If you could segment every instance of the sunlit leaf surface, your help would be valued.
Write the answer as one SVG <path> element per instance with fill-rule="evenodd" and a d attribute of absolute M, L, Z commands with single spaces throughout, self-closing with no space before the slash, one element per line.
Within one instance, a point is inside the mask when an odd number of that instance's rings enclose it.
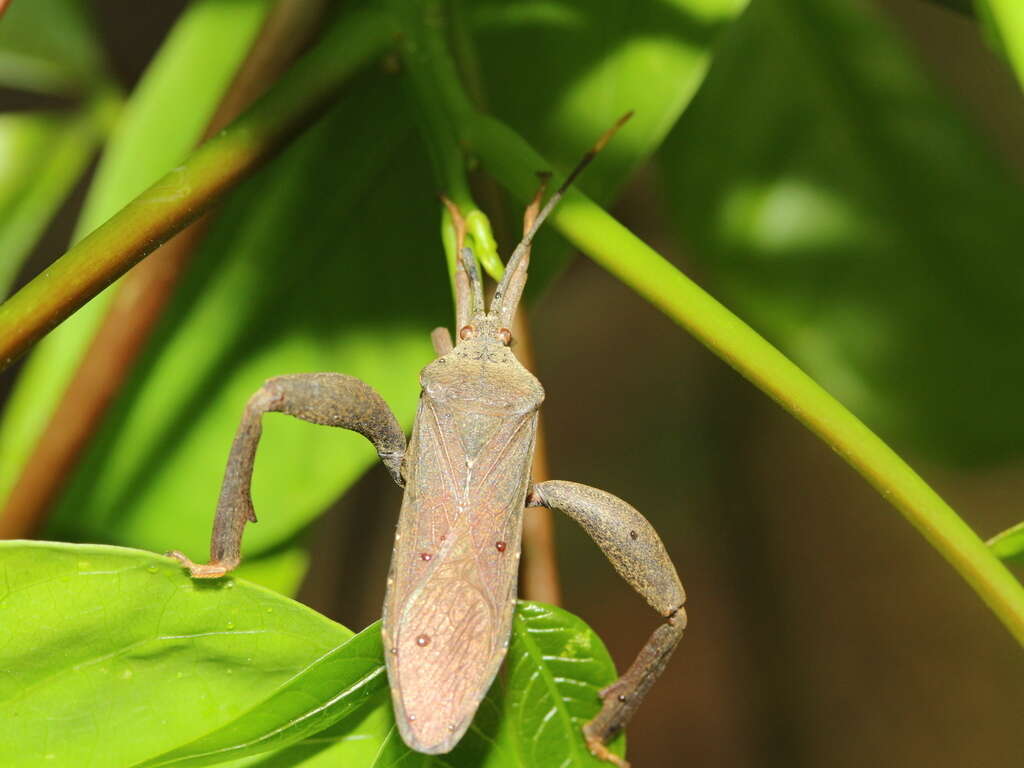
<path fill-rule="evenodd" d="M 828 0 L 763 0 L 755 3 L 721 46 L 705 87 L 663 149 L 662 177 L 672 199 L 672 219 L 692 248 L 716 295 L 791 356 L 883 436 L 940 458 L 977 463 L 1021 454 L 1024 449 L 1024 365 L 1024 335 L 1020 331 L 1020 312 L 1024 302 L 1024 261 L 1019 256 L 1024 229 L 1019 203 L 1024 191 L 946 100 L 936 93 L 887 23 L 867 4 Z"/>
<path fill-rule="evenodd" d="M 0 719 L 0 762 L 5 768 L 36 767 L 42 765 L 106 768 L 135 765 L 238 719 L 243 713 L 352 636 L 347 629 L 273 592 L 239 581 L 193 582 L 176 563 L 158 555 L 109 547 L 28 542 L 1 542 L 0 547 Z"/>

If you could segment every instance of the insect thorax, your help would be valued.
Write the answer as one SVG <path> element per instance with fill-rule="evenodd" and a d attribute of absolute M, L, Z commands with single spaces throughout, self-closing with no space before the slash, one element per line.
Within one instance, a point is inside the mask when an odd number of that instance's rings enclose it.
<path fill-rule="evenodd" d="M 508 347 L 490 340 L 472 340 L 462 342 L 451 352 L 435 360 L 423 369 L 420 376 L 420 383 L 425 397 L 459 410 L 499 412 L 510 416 L 526 414 L 539 408 L 544 398 L 543 386 L 518 360 Z"/>

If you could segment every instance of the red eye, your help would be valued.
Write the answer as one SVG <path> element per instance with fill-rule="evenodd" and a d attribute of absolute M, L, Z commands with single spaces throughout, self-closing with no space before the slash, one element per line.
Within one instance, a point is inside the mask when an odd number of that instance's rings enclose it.
<path fill-rule="evenodd" d="M 510 330 L 506 328 L 500 328 L 498 332 L 498 336 L 502 343 L 506 346 L 510 345 L 512 339 L 512 335 Z"/>
<path fill-rule="evenodd" d="M 472 338 L 475 334 L 475 330 L 472 325 L 467 325 L 462 327 L 459 331 L 459 338 L 462 340 L 468 340 Z"/>

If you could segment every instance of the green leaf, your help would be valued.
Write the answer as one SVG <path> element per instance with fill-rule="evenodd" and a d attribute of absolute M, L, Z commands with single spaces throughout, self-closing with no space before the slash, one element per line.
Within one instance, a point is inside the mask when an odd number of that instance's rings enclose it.
<path fill-rule="evenodd" d="M 937 458 L 976 464 L 1018 455 L 1024 450 L 1024 411 L 1018 405 L 1024 385 L 1024 335 L 1019 332 L 1020 307 L 1024 305 L 1024 262 L 1016 256 L 1024 236 L 1020 186 L 930 85 L 889 26 L 866 6 L 833 0 L 782 0 L 755 3 L 720 49 L 706 86 L 665 146 L 660 159 L 674 220 L 691 243 L 714 292 L 881 434 Z"/>
<path fill-rule="evenodd" d="M 118 120 L 99 165 L 78 224 L 76 239 L 86 234 L 176 164 L 195 146 L 259 29 L 271 0 L 238 0 L 228 3 L 217 0 L 200 0 L 191 4 L 171 31 Z M 38 345 L 26 363 L 0 421 L 0 497 L 5 499 L 57 404 L 105 312 L 111 293 L 110 289 L 96 298 Z M 33 7 L 37 0 L 12 4 L 11 14 L 21 7 Z"/>
<path fill-rule="evenodd" d="M 96 32 L 82 2 L 78 0 L 29 0 L 29 2 L 14 2 L 6 11 L 0 24 L 0 82 L 3 86 L 54 94 L 80 95 L 94 90 L 107 82 L 104 59 Z"/>
<path fill-rule="evenodd" d="M 309 666 L 349 640 L 353 633 L 299 604 L 242 581 L 194 582 L 178 564 L 154 554 L 110 547 L 31 542 L 0 542 L 0 626 L 4 627 L 0 656 L 0 750 L 4 767 L 51 765 L 105 768 L 134 765 L 236 721 L 257 701 L 265 700 Z"/>
<path fill-rule="evenodd" d="M 601 203 L 608 203 L 633 171 L 652 155 L 684 111 L 705 77 L 717 38 L 747 5 L 748 0 L 669 0 L 665 2 L 630 2 L 626 0 L 533 0 L 517 3 L 491 1 L 465 4 L 475 36 L 484 106 L 523 136 L 562 172 L 574 167 L 584 152 L 628 110 L 634 115 L 580 177 L 578 185 Z M 528 297 L 535 296 L 565 262 L 567 251 L 562 241 L 548 230 L 542 230 L 534 248 Z M 521 214 L 517 205 L 506 214 L 508 221 L 517 222 Z M 473 70 L 472 61 L 463 68 Z"/>
<path fill-rule="evenodd" d="M 256 704 L 220 728 L 211 730 L 201 738 L 168 751 L 139 764 L 138 768 L 156 768 L 160 766 L 195 766 L 212 764 L 289 745 L 316 734 L 356 711 L 387 687 L 386 671 L 383 664 L 379 625 L 375 624 L 302 669 L 266 698 L 249 697 Z"/>
<path fill-rule="evenodd" d="M 668 0 L 664 2 L 630 2 L 626 0 L 533 0 L 517 3 L 492 0 L 472 4 L 472 22 L 478 33 L 477 45 L 487 107 L 565 171 L 575 165 L 584 151 L 626 111 L 635 111 L 631 120 L 593 162 L 579 184 L 599 200 L 608 200 L 613 192 L 661 143 L 702 82 L 711 59 L 711 47 L 722 30 L 744 9 L 748 0 Z"/>
<path fill-rule="evenodd" d="M 0 298 L 5 298 L 22 264 L 56 210 L 85 169 L 97 145 L 106 134 L 119 106 L 119 98 L 104 68 L 104 59 L 94 30 L 79 0 L 35 0 L 9 8 L 0 24 L 0 85 L 82 97 L 78 106 L 65 112 L 21 112 L 0 114 Z"/>
<path fill-rule="evenodd" d="M 519 766 L 550 765 L 607 766 L 590 754 L 581 735 L 581 727 L 601 710 L 598 691 L 616 679 L 615 667 L 600 638 L 578 618 L 559 608 L 535 603 L 521 603 L 515 618 L 512 641 L 508 654 L 504 699 L 503 731 L 498 741 L 515 751 L 515 761 L 507 764 Z M 621 756 L 625 753 L 623 737 L 612 742 L 611 750 Z"/>
<path fill-rule="evenodd" d="M 1024 564 L 1024 521 L 1002 532 L 993 537 L 987 542 L 994 554 L 1002 560 L 1009 562 Z"/>
<path fill-rule="evenodd" d="M 979 21 L 993 42 L 993 47 L 1006 58 L 1016 73 L 1019 82 L 1024 88 L 1024 6 L 1017 0 L 974 0 Z"/>
<path fill-rule="evenodd" d="M 0 299 L 6 296 L 24 260 L 28 256 L 45 227 L 85 168 L 102 135 L 102 129 L 95 110 L 87 110 L 80 114 L 65 115 L 56 113 L 29 112 L 0 114 L 0 156 L 5 160 L 0 167 Z"/>
<path fill-rule="evenodd" d="M 394 723 L 390 697 L 385 691 L 376 696 L 376 703 L 371 702 L 333 726 L 306 740 L 282 749 L 220 764 L 226 768 L 337 768 L 341 766 L 363 767 L 371 765 L 380 753 L 383 743 Z"/>

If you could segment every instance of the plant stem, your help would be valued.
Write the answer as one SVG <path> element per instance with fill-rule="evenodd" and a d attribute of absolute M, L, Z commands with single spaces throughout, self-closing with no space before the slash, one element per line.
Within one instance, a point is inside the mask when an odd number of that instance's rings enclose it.
<path fill-rule="evenodd" d="M 575 246 L 652 303 L 823 439 L 905 516 L 975 590 L 1018 641 L 1024 646 L 1024 588 L 955 511 L 899 456 L 855 416 L 782 353 L 581 192 L 572 188 L 551 217 L 555 227 Z M 404 38 L 419 51 L 415 65 L 423 68 L 420 80 L 434 89 L 427 97 L 447 110 L 464 148 L 477 154 L 488 171 L 525 204 L 535 192 L 535 172 L 552 168 L 522 137 L 497 120 L 477 112 L 461 86 L 438 22 L 436 2 L 391 0 Z"/>
<path fill-rule="evenodd" d="M 198 148 L 181 166 L 171 171 L 66 253 L 0 307 L 0 370 L 4 369 L 35 342 L 117 278 L 213 205 L 224 193 L 271 158 L 327 108 L 351 74 L 385 49 L 392 35 L 388 18 L 380 12 L 363 11 L 345 15 L 278 83 L 227 129 Z"/>

